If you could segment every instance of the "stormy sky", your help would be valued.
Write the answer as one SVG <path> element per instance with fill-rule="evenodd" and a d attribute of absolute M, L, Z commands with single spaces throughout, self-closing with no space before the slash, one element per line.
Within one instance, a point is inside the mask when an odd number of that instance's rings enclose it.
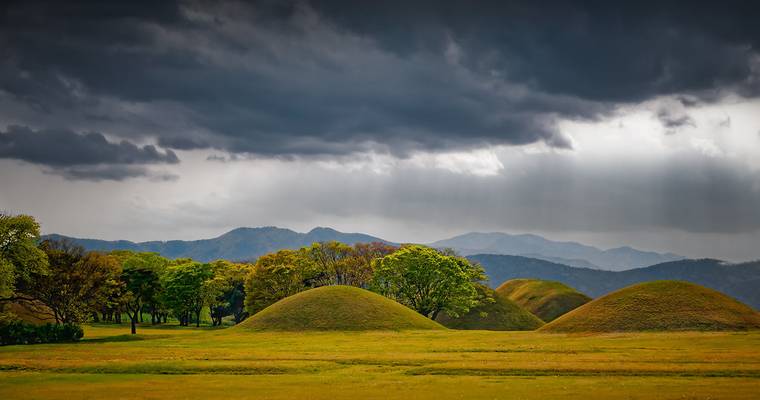
<path fill-rule="evenodd" d="M 193 2 L 22 2 L 0 4 L 0 210 L 37 216 L 45 232 L 108 239 L 153 240 L 210 238 L 235 227 L 274 225 L 304 231 L 318 225 L 378 235 L 389 240 L 426 242 L 469 231 L 529 232 L 606 247 L 621 245 L 736 261 L 760 258 L 760 23 L 760 8 L 751 1 L 685 2 L 504 1 L 500 2 L 351 1 Z"/>

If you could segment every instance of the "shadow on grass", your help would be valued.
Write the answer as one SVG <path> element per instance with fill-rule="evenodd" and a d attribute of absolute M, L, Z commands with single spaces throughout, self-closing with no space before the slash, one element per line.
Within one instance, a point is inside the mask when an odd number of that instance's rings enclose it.
<path fill-rule="evenodd" d="M 190 326 L 181 326 L 177 324 L 157 324 L 155 325 L 143 323 L 138 323 L 137 325 L 138 333 L 140 329 L 155 330 L 194 330 L 201 331 L 225 329 L 235 325 L 210 326 L 208 325 L 201 325 L 199 328 L 194 325 Z M 88 323 L 88 325 L 94 328 L 121 328 L 129 330 L 129 324 Z"/>
<path fill-rule="evenodd" d="M 120 335 L 105 337 L 87 339 L 83 339 L 77 342 L 81 344 L 92 343 L 100 343 L 123 342 L 141 341 L 145 340 L 160 339 L 171 337 L 171 335 L 139 335 L 123 334 L 125 335 Z"/>

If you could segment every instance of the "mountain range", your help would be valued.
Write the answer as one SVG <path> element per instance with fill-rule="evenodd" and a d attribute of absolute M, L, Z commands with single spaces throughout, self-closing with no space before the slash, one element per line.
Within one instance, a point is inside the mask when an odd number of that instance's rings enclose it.
<path fill-rule="evenodd" d="M 168 258 L 178 258 L 189 257 L 203 262 L 218 259 L 240 261 L 253 260 L 266 253 L 282 249 L 294 249 L 309 245 L 314 242 L 334 240 L 350 244 L 374 242 L 392 243 L 384 239 L 360 233 L 344 233 L 330 228 L 318 227 L 306 233 L 275 227 L 237 228 L 216 238 L 190 241 L 175 240 L 167 241 L 132 242 L 123 240 L 113 241 L 73 238 L 60 235 L 47 235 L 46 238 L 71 240 L 89 250 L 126 250 L 156 252 Z M 470 233 L 435 242 L 429 245 L 438 248 L 453 248 L 463 255 L 482 254 L 495 254 L 518 255 L 583 268 L 622 270 L 682 259 L 683 257 L 670 253 L 663 254 L 638 250 L 628 247 L 622 247 L 606 250 L 574 242 L 553 241 L 536 235 L 513 235 L 502 233 Z"/>
<path fill-rule="evenodd" d="M 228 232 L 216 238 L 190 241 L 181 240 L 136 242 L 122 240 L 114 241 L 75 238 L 54 234 L 43 236 L 43 239 L 62 239 L 69 240 L 83 247 L 87 250 L 109 251 L 116 250 L 129 250 L 141 252 L 156 252 L 169 259 L 184 258 L 190 258 L 200 261 L 205 262 L 221 259 L 236 261 L 253 261 L 262 255 L 282 249 L 296 249 L 310 245 L 315 242 L 332 241 L 338 241 L 349 244 L 377 242 L 390 243 L 382 239 L 361 233 L 343 233 L 330 228 L 318 227 L 306 233 L 301 233 L 288 229 L 273 227 L 259 227 L 257 228 L 238 228 Z"/>
<path fill-rule="evenodd" d="M 657 280 L 678 280 L 691 282 L 717 290 L 735 298 L 759 310 L 760 307 L 760 261 L 737 264 L 732 264 L 713 259 L 683 260 L 662 263 L 643 268 L 632 269 L 624 271 L 606 271 L 587 268 L 578 268 L 538 259 L 518 256 L 483 254 L 467 256 L 472 261 L 478 262 L 485 270 L 490 279 L 489 284 L 495 288 L 506 280 L 518 278 L 532 278 L 558 281 L 570 286 L 592 297 L 597 297 L 610 292 L 636 283 Z"/>
<path fill-rule="evenodd" d="M 516 255 L 545 260 L 575 267 L 613 270 L 617 271 L 649 266 L 660 263 L 684 259 L 684 257 L 671 253 L 659 253 L 639 250 L 626 246 L 603 250 L 596 247 L 573 242 L 553 241 L 537 235 L 527 234 L 514 235 L 503 233 L 481 233 L 473 232 L 432 243 L 431 246 L 439 248 L 446 247 L 454 249 L 463 255 L 486 254 Z"/>

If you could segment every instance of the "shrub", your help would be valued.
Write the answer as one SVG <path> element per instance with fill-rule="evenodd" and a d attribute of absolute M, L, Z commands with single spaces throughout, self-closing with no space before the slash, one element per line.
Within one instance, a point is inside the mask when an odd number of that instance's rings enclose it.
<path fill-rule="evenodd" d="M 34 325 L 21 321 L 5 321 L 0 324 L 0 345 L 30 344 L 72 342 L 77 341 L 83 337 L 83 331 L 81 327 L 76 325 L 70 324 L 57 325 L 57 324 Z"/>

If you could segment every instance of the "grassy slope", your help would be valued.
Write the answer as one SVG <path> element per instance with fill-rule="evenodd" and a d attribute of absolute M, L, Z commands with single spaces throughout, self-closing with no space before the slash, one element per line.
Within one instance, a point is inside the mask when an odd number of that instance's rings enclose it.
<path fill-rule="evenodd" d="M 694 332 L 605 334 L 589 336 L 518 332 L 458 331 L 452 330 L 340 332 L 253 332 L 240 329 L 210 330 L 144 328 L 136 341 L 121 340 L 129 326 L 86 327 L 86 338 L 96 339 L 75 344 L 0 347 L 0 399 L 69 399 L 86 398 L 219 399 L 242 398 L 273 399 L 365 399 L 409 398 L 422 399 L 488 399 L 510 397 L 528 399 L 606 399 L 615 398 L 638 399 L 729 399 L 756 398 L 760 375 L 760 332 Z"/>
<path fill-rule="evenodd" d="M 749 307 L 719 292 L 691 283 L 676 281 L 655 281 L 630 286 L 597 299 L 568 313 L 543 327 L 542 330 L 553 332 L 604 332 L 627 331 L 717 330 L 737 330 L 760 329 L 760 314 Z"/>
<path fill-rule="evenodd" d="M 1 311 L 12 313 L 17 318 L 28 323 L 39 325 L 50 323 L 55 323 L 55 319 L 51 316 L 52 312 L 49 308 L 40 302 L 26 303 L 17 303 L 9 303 L 4 305 L 5 308 Z"/>
<path fill-rule="evenodd" d="M 545 321 L 549 322 L 566 313 L 590 301 L 591 298 L 560 282 L 534 279 L 512 279 L 503 283 L 497 288 L 496 292 L 510 299 Z"/>
<path fill-rule="evenodd" d="M 416 329 L 444 329 L 441 325 L 398 303 L 379 295 L 363 289 L 346 286 L 326 286 L 302 292 L 284 299 L 268 307 L 242 323 L 240 327 L 258 330 L 292 331 L 315 330 L 393 330 Z"/>
<path fill-rule="evenodd" d="M 452 318 L 443 313 L 439 314 L 437 321 L 447 327 L 455 329 L 473 329 L 490 330 L 511 331 L 534 330 L 545 324 L 541 320 L 514 302 L 508 299 L 498 295 L 491 289 L 484 286 L 479 289 L 488 291 L 495 302 L 484 304 L 473 309 L 466 314 L 458 318 Z"/>

